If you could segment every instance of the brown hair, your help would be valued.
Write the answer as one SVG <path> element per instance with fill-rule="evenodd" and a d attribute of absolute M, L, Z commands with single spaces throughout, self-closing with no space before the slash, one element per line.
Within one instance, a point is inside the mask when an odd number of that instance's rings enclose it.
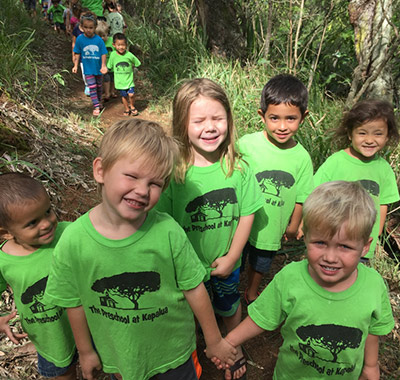
<path fill-rule="evenodd" d="M 219 147 L 220 153 L 220 161 L 222 166 L 224 158 L 227 169 L 227 177 L 231 176 L 235 167 L 235 163 L 239 156 L 235 149 L 236 136 L 231 109 L 227 95 L 220 85 L 209 79 L 203 78 L 196 78 L 185 82 L 179 89 L 174 98 L 173 103 L 173 122 L 172 120 L 173 135 L 180 141 L 180 157 L 174 175 L 177 182 L 183 183 L 188 169 L 193 164 L 194 158 L 190 141 L 188 135 L 188 124 L 190 108 L 191 104 L 200 96 L 208 97 L 221 103 L 227 114 L 228 133 L 225 139 Z"/>
<path fill-rule="evenodd" d="M 356 103 L 349 111 L 345 112 L 340 124 L 335 133 L 336 141 L 339 149 L 343 149 L 349 145 L 349 137 L 351 136 L 353 129 L 358 127 L 365 123 L 372 121 L 381 119 L 386 122 L 388 130 L 388 141 L 387 145 L 395 147 L 399 141 L 399 134 L 393 107 L 390 103 L 384 100 L 374 100 L 366 100 Z"/>

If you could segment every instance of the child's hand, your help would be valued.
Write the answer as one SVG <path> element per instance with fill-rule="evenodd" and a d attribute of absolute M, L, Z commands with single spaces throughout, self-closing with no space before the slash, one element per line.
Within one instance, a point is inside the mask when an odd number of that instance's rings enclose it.
<path fill-rule="evenodd" d="M 72 69 L 72 73 L 76 74 L 78 70 L 78 67 L 76 66 L 75 65 Z"/>
<path fill-rule="evenodd" d="M 211 362 L 215 365 L 217 369 L 221 370 L 222 369 L 228 369 L 229 367 L 229 365 L 227 364 L 223 365 L 221 361 L 221 360 L 216 357 L 212 357 L 211 359 L 210 357 Z"/>
<path fill-rule="evenodd" d="M 225 255 L 216 259 L 211 265 L 211 268 L 215 268 L 215 269 L 211 271 L 211 276 L 217 276 L 222 278 L 226 278 L 232 273 L 235 263 L 227 256 L 229 255 Z"/>
<path fill-rule="evenodd" d="M 380 378 L 380 374 L 379 365 L 378 363 L 374 366 L 368 366 L 364 364 L 364 366 L 360 378 L 359 376 L 359 380 L 379 380 Z"/>
<path fill-rule="evenodd" d="M 289 225 L 286 230 L 284 236 L 284 237 L 286 241 L 296 239 L 298 234 L 298 232 L 297 228 L 295 229 Z"/>
<path fill-rule="evenodd" d="M 215 362 L 212 360 L 216 366 L 220 368 L 220 369 L 225 368 L 229 366 L 234 365 L 237 352 L 236 348 L 230 344 L 227 340 L 221 338 L 218 343 L 213 344 L 206 347 L 205 351 L 207 358 L 215 358 Z"/>
<path fill-rule="evenodd" d="M 79 353 L 79 361 L 81 366 L 83 378 L 89 380 L 94 380 L 93 373 L 94 369 L 100 370 L 102 367 L 100 360 L 96 352 L 93 349 L 93 351 L 86 353 Z"/>
<path fill-rule="evenodd" d="M 107 74 L 108 70 L 106 66 L 102 66 L 100 70 L 100 71 L 103 75 Z"/>
<path fill-rule="evenodd" d="M 0 317 L 0 332 L 4 333 L 12 342 L 16 344 L 21 344 L 20 340 L 28 336 L 26 333 L 18 334 L 20 333 L 14 333 L 11 329 L 8 323 L 8 322 L 16 316 L 16 310 L 8 315 Z"/>

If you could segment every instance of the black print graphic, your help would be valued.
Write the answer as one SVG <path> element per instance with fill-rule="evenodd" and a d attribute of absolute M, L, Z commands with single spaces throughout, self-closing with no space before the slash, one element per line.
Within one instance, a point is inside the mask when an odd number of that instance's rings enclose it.
<path fill-rule="evenodd" d="M 299 343 L 299 349 L 312 358 L 315 357 L 328 362 L 339 363 L 338 358 L 339 353 L 348 348 L 355 349 L 359 347 L 362 339 L 362 331 L 359 329 L 345 326 L 330 324 L 324 325 L 311 325 L 299 327 L 296 331 L 297 334 L 306 344 Z M 331 353 L 332 358 L 324 359 L 323 357 L 323 352 L 319 352 L 311 346 L 320 347 L 327 350 Z"/>
<path fill-rule="evenodd" d="M 118 302 L 109 295 L 127 298 L 134 304 L 133 310 L 138 310 L 139 306 L 138 299 L 146 292 L 154 292 L 160 289 L 160 273 L 149 271 L 147 272 L 127 272 L 112 276 L 100 279 L 94 282 L 91 289 L 97 292 L 105 294 L 104 296 L 100 296 L 100 305 L 122 310 L 122 307 L 118 307 Z"/>
<path fill-rule="evenodd" d="M 21 296 L 21 302 L 26 305 L 33 303 L 29 307 L 33 313 L 39 313 L 47 311 L 56 308 L 56 306 L 52 306 L 44 305 L 41 301 L 43 297 L 45 290 L 47 282 L 48 276 L 46 276 L 29 287 L 25 291 Z"/>
<path fill-rule="evenodd" d="M 116 64 L 116 69 L 119 71 L 126 71 L 124 70 L 130 66 L 129 63 L 125 62 L 120 62 Z"/>
<path fill-rule="evenodd" d="M 224 188 L 222 189 L 214 190 L 197 197 L 186 205 L 185 211 L 188 213 L 194 213 L 191 217 L 192 222 L 200 222 L 206 220 L 206 214 L 201 210 L 205 210 L 209 209 L 214 210 L 218 213 L 218 218 L 223 217 L 223 209 L 229 204 L 237 204 L 237 197 L 234 188 Z"/>
<path fill-rule="evenodd" d="M 256 178 L 258 182 L 263 193 L 270 194 L 276 196 L 280 197 L 281 188 L 284 187 L 290 189 L 294 185 L 295 181 L 294 177 L 289 173 L 283 171 L 277 170 L 272 170 L 270 171 L 266 171 L 260 172 L 256 174 Z"/>
<path fill-rule="evenodd" d="M 380 192 L 380 189 L 379 184 L 374 181 L 368 180 L 360 180 L 359 182 L 366 191 L 372 195 L 377 196 L 379 196 Z"/>

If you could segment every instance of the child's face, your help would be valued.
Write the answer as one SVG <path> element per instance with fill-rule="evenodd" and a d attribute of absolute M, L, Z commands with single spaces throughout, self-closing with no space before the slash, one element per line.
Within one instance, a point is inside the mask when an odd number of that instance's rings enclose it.
<path fill-rule="evenodd" d="M 7 228 L 7 234 L 4 235 L 9 240 L 14 239 L 15 243 L 19 244 L 29 251 L 35 250 L 43 245 L 51 243 L 54 238 L 55 231 L 57 226 L 57 219 L 55 214 L 51 207 L 50 200 L 47 194 L 44 191 L 39 200 L 32 200 L 23 205 L 10 207 L 10 211 L 13 219 Z"/>
<path fill-rule="evenodd" d="M 351 134 L 349 137 L 351 142 L 350 153 L 355 157 L 362 160 L 369 160 L 374 158 L 375 154 L 384 148 L 388 140 L 388 129 L 386 121 L 382 119 L 377 119 L 365 123 L 353 129 Z"/>
<path fill-rule="evenodd" d="M 299 107 L 289 104 L 281 103 L 277 105 L 269 104 L 265 115 L 260 109 L 258 112 L 262 119 L 265 125 L 265 129 L 264 134 L 269 141 L 280 149 L 286 149 L 295 146 L 295 143 L 292 138 L 296 133 L 303 119 L 303 115 L 302 115 Z"/>
<path fill-rule="evenodd" d="M 220 156 L 219 148 L 226 138 L 228 133 L 228 120 L 227 113 L 224 107 L 219 101 L 203 96 L 199 96 L 190 106 L 188 121 L 188 137 L 191 144 L 194 155 L 194 164 L 197 166 L 206 166 L 219 160 Z"/>
<path fill-rule="evenodd" d="M 126 40 L 116 40 L 113 44 L 118 54 L 122 55 L 125 54 L 125 53 L 127 49 L 127 45 L 125 41 Z"/>
<path fill-rule="evenodd" d="M 100 157 L 96 157 L 93 166 L 95 180 L 102 185 L 102 204 L 107 213 L 115 223 L 127 222 L 137 229 L 142 225 L 146 217 L 148 211 L 152 209 L 159 199 L 166 179 L 152 173 L 146 166 L 144 157 L 133 161 L 126 157 L 122 157 L 115 162 L 112 167 L 105 171 L 103 170 Z"/>
<path fill-rule="evenodd" d="M 91 38 L 94 36 L 95 32 L 95 22 L 91 20 L 83 20 L 82 27 L 84 34 L 86 37 Z"/>
<path fill-rule="evenodd" d="M 328 238 L 324 232 L 314 231 L 310 230 L 305 238 L 307 250 L 308 266 L 309 273 L 316 283 L 327 290 L 333 292 L 339 292 L 348 289 L 355 281 L 357 277 L 357 266 L 361 257 L 367 253 L 372 239 L 371 237 L 366 244 L 363 239 L 351 239 L 346 236 L 346 224 L 331 238 Z"/>

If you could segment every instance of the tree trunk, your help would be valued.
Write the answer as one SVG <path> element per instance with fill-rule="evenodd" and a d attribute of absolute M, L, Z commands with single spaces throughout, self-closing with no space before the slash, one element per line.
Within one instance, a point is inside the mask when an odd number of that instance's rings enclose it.
<path fill-rule="evenodd" d="M 349 6 L 349 11 L 350 21 L 353 26 L 355 38 L 355 49 L 358 65 L 354 72 L 351 88 L 348 96 L 347 103 L 350 106 L 361 98 L 361 96 L 384 98 L 391 102 L 393 98 L 393 90 L 390 61 L 393 55 L 394 50 L 391 41 L 392 27 L 391 23 L 392 13 L 392 0 L 351 0 Z"/>
<path fill-rule="evenodd" d="M 237 58 L 243 58 L 246 54 L 246 41 L 241 30 L 233 0 L 195 0 L 197 10 L 200 23 L 207 39 L 207 45 L 213 54 Z"/>

